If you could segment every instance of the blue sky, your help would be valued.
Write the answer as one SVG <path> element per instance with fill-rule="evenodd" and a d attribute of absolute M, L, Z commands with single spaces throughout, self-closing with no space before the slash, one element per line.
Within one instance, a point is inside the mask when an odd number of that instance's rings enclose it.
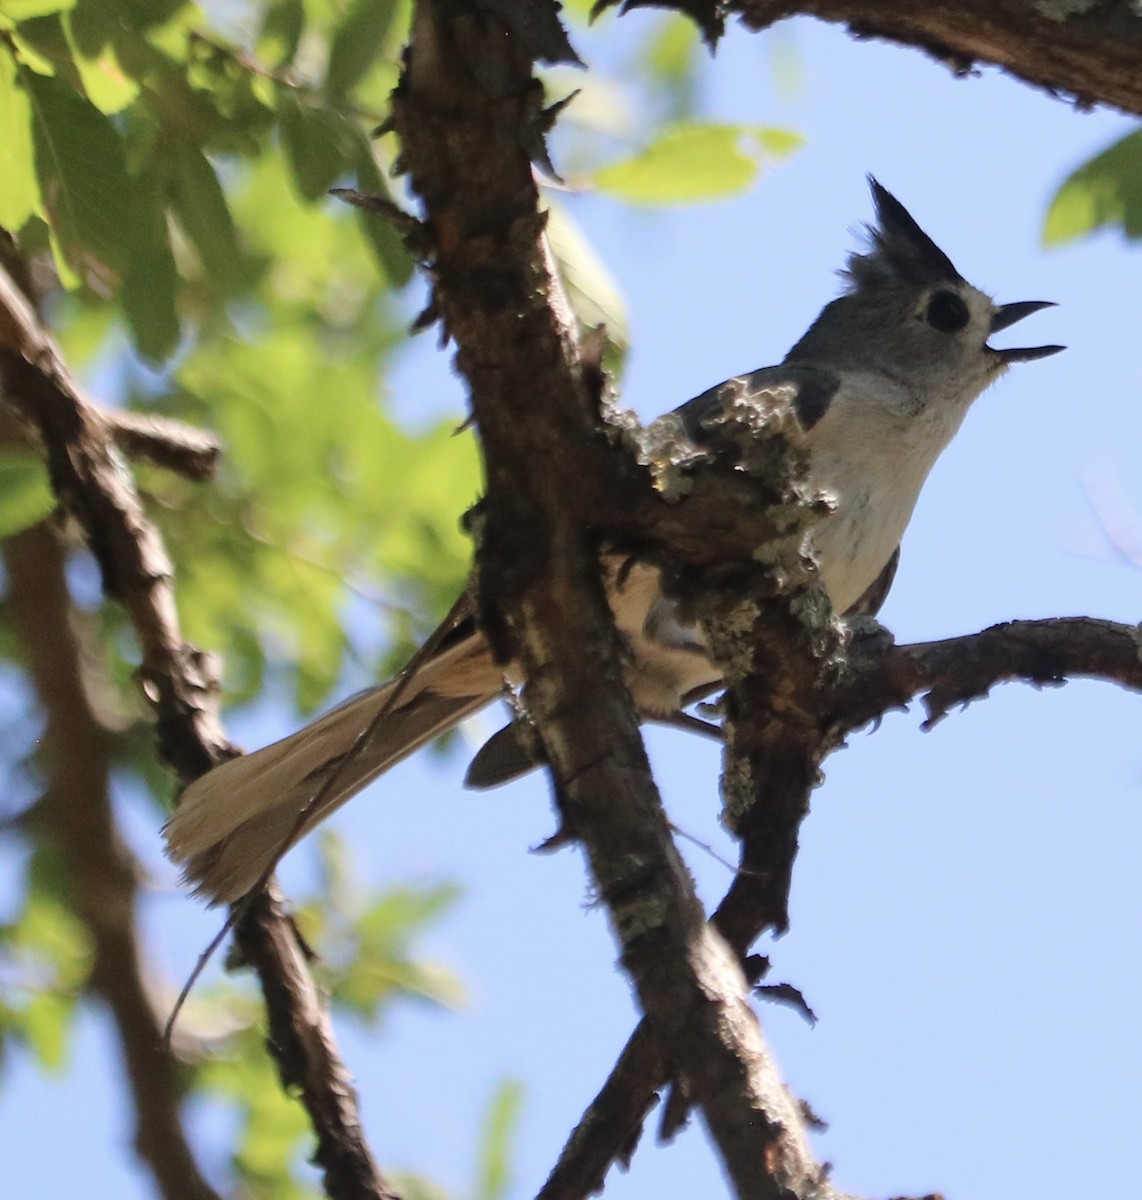
<path fill-rule="evenodd" d="M 831 1125 L 816 1145 L 840 1186 L 868 1196 L 942 1191 L 951 1197 L 1060 1199 L 1117 1192 L 1142 1111 L 1139 970 L 1142 755 L 1138 699 L 1105 684 L 1079 682 L 1045 692 L 1010 685 L 924 734 L 917 711 L 894 715 L 831 759 L 804 832 L 788 935 L 768 946 L 776 977 L 801 987 L 821 1021 L 812 1031 L 786 1010 L 763 1008 L 762 1021 L 789 1082 Z M 633 341 L 623 400 L 651 417 L 728 376 L 777 361 L 840 286 L 834 275 L 872 211 L 864 176 L 871 171 L 898 196 L 969 280 L 1003 301 L 1044 298 L 1060 304 L 1020 326 L 1019 342 L 1068 344 L 1065 355 L 1016 367 L 977 403 L 922 495 L 883 620 L 902 642 L 966 633 L 1009 618 L 1085 614 L 1137 622 L 1142 573 L 1112 554 L 1088 492 L 1116 488 L 1142 521 L 1142 375 L 1136 359 L 1142 296 L 1137 251 L 1114 234 L 1046 252 L 1040 234 L 1049 196 L 1071 169 L 1134 126 L 1115 114 L 1085 113 L 990 71 L 962 80 L 916 53 L 848 39 L 839 30 L 800 20 L 761 37 L 733 28 L 703 76 L 703 111 L 712 118 L 786 126 L 805 134 L 806 146 L 735 201 L 662 213 L 629 209 L 595 196 L 572 200 L 572 210 L 619 281 L 630 307 Z M 578 853 L 528 854 L 554 827 L 546 785 L 538 776 L 489 795 L 462 792 L 463 755 L 404 763 L 337 818 L 372 880 L 459 878 L 467 894 L 427 947 L 468 981 L 469 1003 L 458 1014 L 407 1007 L 378 1034 L 343 1025 L 338 1034 L 361 1091 L 369 1139 L 383 1163 L 422 1170 L 462 1195 L 472 1174 L 477 1116 L 498 1079 L 517 1076 L 527 1087 L 513 1198 L 533 1193 L 633 1025 L 634 1011 Z M 104 1021 L 86 1016 L 68 1074 L 49 1081 L 13 1060 L 0 1101 L 6 1196 L 145 1197 Z M 674 822 L 733 857 L 717 825 L 717 748 L 675 733 L 649 733 L 659 779 Z M 695 1124 L 668 1150 L 647 1139 L 629 1174 L 610 1179 L 609 1197 L 715 1197 L 727 1193 L 704 1135 Z M 147 918 L 174 970 L 186 968 L 214 927 L 157 867 L 162 890 Z M 393 385 L 401 396 L 430 395 L 460 411 L 464 394 L 428 338 L 418 340 Z M 706 901 L 714 903 L 729 884 L 726 867 L 694 848 L 686 849 Z M 799 60 L 804 82 L 794 94 L 773 86 L 773 37 Z M 252 745 L 287 732 L 290 716 L 265 712 L 233 730 Z M 609 16 L 576 42 L 587 62 L 603 56 L 616 24 Z M 203 1142 L 216 1167 L 225 1161 L 224 1131 L 203 1126 Z M 135 841 L 154 858 L 158 830 L 134 828 Z M 305 850 L 286 863 L 285 880 L 305 878 Z M 651 19 L 638 11 L 618 23 L 637 34 Z"/>

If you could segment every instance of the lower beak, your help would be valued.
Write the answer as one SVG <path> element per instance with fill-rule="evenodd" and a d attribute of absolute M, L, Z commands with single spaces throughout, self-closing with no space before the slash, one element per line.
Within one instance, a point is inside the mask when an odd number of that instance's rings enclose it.
<path fill-rule="evenodd" d="M 992 315 L 990 330 L 993 333 L 1001 331 L 1028 316 L 1043 309 L 1054 306 L 1053 302 L 1041 301 L 1024 301 L 999 306 Z M 1005 364 L 1040 359 L 1057 353 L 1066 348 L 1057 344 L 1037 347 L 1004 349 L 987 348 L 1000 357 Z"/>

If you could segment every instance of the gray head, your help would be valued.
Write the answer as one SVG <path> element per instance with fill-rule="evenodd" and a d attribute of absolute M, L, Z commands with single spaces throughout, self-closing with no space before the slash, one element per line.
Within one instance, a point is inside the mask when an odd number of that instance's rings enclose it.
<path fill-rule="evenodd" d="M 929 400 L 942 395 L 970 401 L 1013 362 L 1034 360 L 1061 351 L 1060 345 L 998 350 L 986 344 L 988 337 L 1051 303 L 1031 301 L 1000 305 L 965 281 L 947 256 L 923 231 L 896 198 L 870 176 L 877 222 L 868 228 L 869 246 L 865 252 L 851 255 L 843 275 L 849 283 L 843 296 L 829 304 L 787 357 L 786 362 L 810 362 L 834 368 L 886 372 Z"/>

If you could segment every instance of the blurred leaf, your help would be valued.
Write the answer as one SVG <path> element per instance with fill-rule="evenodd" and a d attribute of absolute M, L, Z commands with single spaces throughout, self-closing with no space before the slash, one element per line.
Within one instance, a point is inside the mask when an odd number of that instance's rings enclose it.
<path fill-rule="evenodd" d="M 64 27 L 85 95 L 98 109 L 106 114 L 118 113 L 128 106 L 139 94 L 140 88 L 138 81 L 126 74 L 119 62 L 112 46 L 105 46 L 93 54 L 85 52 L 80 39 L 75 35 L 73 23 L 69 18 Z"/>
<path fill-rule="evenodd" d="M 767 127 L 753 127 L 752 131 L 764 153 L 774 159 L 782 159 L 799 149 L 804 143 L 804 136 L 791 130 L 765 126 Z"/>
<path fill-rule="evenodd" d="M 266 7 L 258 38 L 257 49 L 260 57 L 276 71 L 290 65 L 296 56 L 305 26 L 306 17 L 304 0 L 274 0 Z"/>
<path fill-rule="evenodd" d="M 51 490 L 46 469 L 41 459 L 30 454 L 24 455 L 9 451 L 0 452 L 0 537 L 9 537 L 47 517 L 55 509 L 55 498 Z"/>
<path fill-rule="evenodd" d="M 60 81 L 23 69 L 20 79 L 31 100 L 36 169 L 41 193 L 51 229 L 53 246 L 62 278 L 73 286 L 88 269 L 113 285 L 122 268 L 130 235 L 130 187 L 122 144 L 109 119 L 87 100 Z"/>
<path fill-rule="evenodd" d="M 195 248 L 206 272 L 212 279 L 226 283 L 233 281 L 241 262 L 241 251 L 230 210 L 214 167 L 196 144 L 181 140 L 159 151 L 169 164 L 169 195 L 172 212 Z"/>
<path fill-rule="evenodd" d="M 65 30 L 61 14 L 54 13 L 22 22 L 13 34 L 13 41 L 26 65 L 41 73 L 59 78 L 77 92 L 82 92 L 82 85 Z"/>
<path fill-rule="evenodd" d="M 670 14 L 662 19 L 658 31 L 649 38 L 642 56 L 645 67 L 667 103 L 670 116 L 675 119 L 688 115 L 694 108 L 696 97 L 697 68 L 701 51 L 700 36 L 697 25 L 680 14 Z"/>
<path fill-rule="evenodd" d="M 630 333 L 625 304 L 615 280 L 563 205 L 551 203 L 548 212 L 547 234 L 573 308 L 584 329 L 592 329 L 599 325 L 605 326 L 608 344 L 617 352 L 619 363 L 607 363 L 612 370 L 619 365 L 629 345 Z"/>
<path fill-rule="evenodd" d="M 278 112 L 283 143 L 299 195 L 307 201 L 313 202 L 325 197 L 330 187 L 356 164 L 356 138 L 352 128 L 338 111 L 330 106 L 312 103 L 288 88 L 278 88 Z"/>
<path fill-rule="evenodd" d="M 455 1200 L 451 1192 L 429 1180 L 402 1171 L 394 1171 L 389 1173 L 398 1194 L 405 1200 Z"/>
<path fill-rule="evenodd" d="M 306 903 L 298 913 L 307 937 L 318 947 L 335 1003 L 371 1024 L 377 1023 L 396 999 L 413 997 L 453 1007 L 463 1001 L 463 989 L 452 971 L 414 954 L 414 943 L 455 904 L 462 891 L 453 883 L 393 887 L 379 894 L 367 894 L 355 878 L 348 846 L 336 833 L 326 831 L 319 844 L 324 884 L 320 899 Z"/>
<path fill-rule="evenodd" d="M 635 204 L 688 204 L 724 198 L 746 189 L 757 176 L 763 156 L 780 157 L 790 152 L 801 140 L 789 132 L 749 126 L 685 123 L 668 126 L 650 146 L 633 158 L 599 169 L 592 180 L 598 189 L 618 199 Z"/>
<path fill-rule="evenodd" d="M 1046 245 L 1058 245 L 1091 233 L 1108 225 L 1120 226 L 1125 236 L 1131 239 L 1142 237 L 1142 132 L 1134 132 L 1117 142 L 1075 171 L 1058 190 L 1047 213 L 1043 235 Z"/>
<path fill-rule="evenodd" d="M 511 1186 L 513 1149 L 518 1135 L 525 1087 L 520 1080 L 505 1080 L 497 1087 L 485 1114 L 475 1195 L 478 1200 L 503 1200 Z"/>
<path fill-rule="evenodd" d="M 0 0 L 0 27 L 6 25 L 10 27 L 18 22 L 71 9 L 75 6 L 77 0 Z"/>
<path fill-rule="evenodd" d="M 324 86 L 328 95 L 335 100 L 344 96 L 362 79 L 384 47 L 387 34 L 399 10 L 399 5 L 393 0 L 351 0 L 340 23 L 334 33 L 331 42 Z"/>
<path fill-rule="evenodd" d="M 75 1005 L 71 1000 L 46 992 L 35 995 L 24 1010 L 21 1019 L 22 1033 L 41 1066 L 49 1070 L 58 1071 L 66 1064 L 67 1038 Z"/>
<path fill-rule="evenodd" d="M 136 346 L 142 356 L 153 362 L 161 362 L 173 352 L 179 340 L 180 326 L 175 304 L 178 276 L 171 248 L 166 216 L 165 198 L 157 166 L 152 161 L 133 182 L 134 233 L 130 244 L 130 257 L 124 277 L 121 299 Z"/>
<path fill-rule="evenodd" d="M 779 96 L 788 101 L 793 101 L 805 93 L 807 86 L 805 65 L 795 30 L 789 23 L 783 23 L 771 30 L 771 36 L 766 39 L 772 75 L 773 85 Z"/>
<path fill-rule="evenodd" d="M 38 211 L 40 200 L 35 168 L 30 105 L 27 95 L 17 82 L 16 64 L 4 45 L 0 45 L 0 131 L 0 181 L 0 227 L 12 231 L 19 230 L 29 216 Z"/>
<path fill-rule="evenodd" d="M 444 967 L 413 956 L 411 943 L 442 916 L 457 900 L 461 891 L 455 884 L 441 884 L 430 887 L 410 886 L 392 889 L 376 898 L 361 911 L 346 914 L 347 922 L 337 927 L 337 942 L 329 942 L 329 929 L 323 947 L 331 966 L 337 966 L 337 980 L 333 988 L 334 1000 L 368 1022 L 377 1023 L 395 999 L 413 997 L 452 1008 L 463 1002 L 464 991 L 457 977 Z"/>
<path fill-rule="evenodd" d="M 311 1146 L 312 1137 L 306 1112 L 299 1102 L 281 1087 L 271 1060 L 263 1053 L 261 1032 L 252 1025 L 230 1040 L 229 1054 L 215 1054 L 197 1070 L 197 1086 L 234 1105 L 242 1121 L 232 1163 L 243 1183 L 239 1194 L 260 1200 L 317 1200 L 317 1190 L 299 1185 L 294 1173 Z"/>
<path fill-rule="evenodd" d="M 89 931 L 58 898 L 57 864 L 48 863 L 48 855 L 35 854 L 30 862 L 23 908 L 15 922 L 0 929 L 0 938 L 10 962 L 5 963 L 5 1032 L 26 1042 L 43 1068 L 57 1070 L 65 1065 L 68 1039 L 75 1008 L 76 995 L 89 975 L 92 956 Z"/>
<path fill-rule="evenodd" d="M 260 151 L 259 138 L 273 127 L 274 83 L 260 71 L 251 69 L 244 54 L 222 41 L 192 36 L 188 43 L 186 77 L 201 106 L 208 106 L 216 120 L 212 138 L 202 143 L 203 149 L 253 155 Z"/>
<path fill-rule="evenodd" d="M 670 85 L 689 84 L 701 48 L 699 32 L 695 24 L 679 14 L 671 14 L 662 20 L 659 30 L 649 41 L 645 56 L 646 65 L 662 82 Z"/>

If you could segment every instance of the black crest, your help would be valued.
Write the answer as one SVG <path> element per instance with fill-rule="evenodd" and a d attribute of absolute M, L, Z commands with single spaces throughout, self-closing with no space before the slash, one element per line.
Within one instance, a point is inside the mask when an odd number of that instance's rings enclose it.
<path fill-rule="evenodd" d="M 923 231 L 900 202 L 873 177 L 868 176 L 878 224 L 867 226 L 872 248 L 867 253 L 850 255 L 846 272 L 857 289 L 903 282 L 922 286 L 938 282 L 958 284 L 964 282 L 949 258 Z"/>

